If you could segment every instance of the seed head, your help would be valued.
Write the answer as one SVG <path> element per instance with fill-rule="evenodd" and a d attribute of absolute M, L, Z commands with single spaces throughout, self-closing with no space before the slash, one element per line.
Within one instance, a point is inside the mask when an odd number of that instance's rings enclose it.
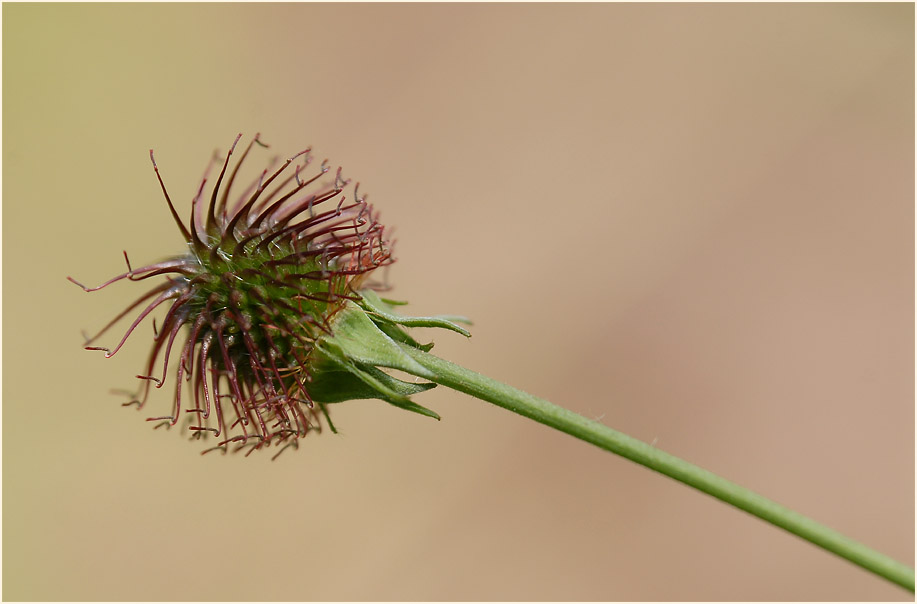
<path fill-rule="evenodd" d="M 137 396 L 125 405 L 144 407 L 152 389 L 164 387 L 170 362 L 175 366 L 174 400 L 170 414 L 147 419 L 171 426 L 189 417 L 189 428 L 198 438 L 210 433 L 224 453 L 233 442 L 252 451 L 272 444 L 296 445 L 299 438 L 320 427 L 319 411 L 328 419 L 326 405 L 310 396 L 311 368 L 316 340 L 332 332 L 332 320 L 348 300 L 362 300 L 356 289 L 379 286 L 366 280 L 371 272 L 392 262 L 391 246 L 372 206 L 360 195 L 358 182 L 349 200 L 343 193 L 348 184 L 339 167 L 332 177 L 326 161 L 310 171 L 310 149 L 299 152 L 275 168 L 271 165 L 240 191 L 236 176 L 255 144 L 266 147 L 256 135 L 229 170 L 241 133 L 221 162 L 214 158 L 208 171 L 223 164 L 208 196 L 206 174 L 191 204 L 190 219 L 183 223 L 166 189 L 151 150 L 150 157 L 169 210 L 188 246 L 184 254 L 134 270 L 124 253 L 128 270 L 97 287 L 87 287 L 67 277 L 89 293 L 121 280 L 158 282 L 84 345 L 87 350 L 103 350 L 107 359 L 117 353 L 142 321 L 161 306 L 168 307 L 158 328 L 153 320 L 153 344 Z M 96 339 L 125 316 L 142 308 L 114 349 L 95 345 Z"/>

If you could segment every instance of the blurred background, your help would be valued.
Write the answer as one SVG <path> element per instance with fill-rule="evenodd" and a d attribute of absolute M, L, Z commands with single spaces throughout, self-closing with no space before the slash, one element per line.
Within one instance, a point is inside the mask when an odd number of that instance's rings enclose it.
<path fill-rule="evenodd" d="M 147 414 L 168 413 L 172 394 L 164 387 L 143 412 L 122 408 L 112 388 L 133 388 L 151 340 L 148 324 L 112 360 L 82 350 L 81 329 L 94 332 L 144 290 L 131 282 L 86 295 L 64 277 L 95 284 L 123 271 L 122 249 L 137 267 L 183 249 L 147 157 L 152 147 L 172 197 L 185 212 L 209 158 L 242 131 L 272 144 L 258 162 L 310 146 L 357 179 L 398 237 L 392 297 L 410 300 L 409 313 L 460 313 L 474 318 L 473 338 L 435 333 L 439 355 L 542 396 L 737 481 L 909 564 L 914 564 L 914 10 L 913 4 L 621 5 L 345 5 L 5 4 L 3 9 L 3 598 L 9 600 L 808 600 L 908 600 L 913 596 L 766 524 L 645 469 L 503 410 L 440 388 L 417 399 L 443 416 L 441 423 L 371 400 L 334 407 L 338 435 L 309 436 L 296 453 L 202 456 L 184 432 L 151 429 Z"/>

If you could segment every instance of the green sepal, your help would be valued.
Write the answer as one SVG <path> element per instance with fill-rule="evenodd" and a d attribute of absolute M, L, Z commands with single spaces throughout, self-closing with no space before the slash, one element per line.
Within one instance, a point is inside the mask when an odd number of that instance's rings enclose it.
<path fill-rule="evenodd" d="M 400 380 L 372 367 L 361 368 L 370 373 L 385 386 L 385 390 L 381 391 L 369 385 L 357 375 L 349 369 L 335 370 L 329 362 L 324 370 L 318 373 L 309 384 L 309 393 L 314 401 L 325 404 L 332 404 L 357 399 L 378 399 L 393 402 L 386 397 L 388 392 L 394 392 L 401 401 L 412 395 L 420 393 L 434 388 L 436 384 L 428 382 L 412 383 Z M 335 362 L 334 365 L 342 366 Z"/>
<path fill-rule="evenodd" d="M 380 298 L 374 291 L 360 291 L 361 299 L 355 302 L 348 299 L 331 320 L 331 332 L 316 341 L 311 356 L 309 394 L 325 411 L 325 405 L 355 399 L 379 399 L 400 408 L 440 420 L 439 414 L 412 401 L 409 396 L 434 388 L 434 383 L 409 383 L 385 373 L 381 368 L 395 369 L 422 378 L 431 379 L 434 375 L 407 353 L 412 349 L 428 352 L 434 344 L 421 344 L 406 331 L 404 327 L 425 327 L 444 328 L 470 337 L 469 331 L 456 325 L 454 321 L 471 322 L 462 317 L 402 317 L 394 313 L 393 305 L 402 303 Z"/>
<path fill-rule="evenodd" d="M 467 337 L 471 336 L 470 332 L 459 326 L 455 322 L 471 324 L 470 320 L 464 317 L 456 316 L 410 317 L 402 317 L 391 312 L 391 307 L 372 290 L 364 290 L 360 292 L 365 309 L 375 317 L 382 319 L 387 322 L 405 327 L 428 327 L 449 329 Z"/>
<path fill-rule="evenodd" d="M 378 328 L 375 324 L 360 307 L 348 300 L 341 311 L 334 317 L 331 336 L 319 339 L 316 343 L 316 348 L 324 352 L 333 359 L 340 361 L 346 359 L 368 366 L 398 369 L 419 377 L 432 378 L 432 374 L 403 351 L 399 344 Z"/>
<path fill-rule="evenodd" d="M 377 368 L 353 364 L 347 369 L 367 385 L 377 390 L 379 398 L 397 407 L 439 420 L 441 419 L 437 413 L 412 401 L 406 396 L 399 393 L 391 387 L 391 382 L 407 383 L 386 374 Z M 436 384 L 429 384 L 428 388 L 432 388 Z"/>
<path fill-rule="evenodd" d="M 409 395 L 428 390 L 437 385 L 432 383 L 408 383 L 393 377 L 373 366 L 358 362 L 341 354 L 343 350 L 333 345 L 325 345 L 316 361 L 316 367 L 321 367 L 321 371 L 317 371 L 310 384 L 309 393 L 315 400 L 331 403 L 355 399 L 380 399 L 397 407 L 440 420 L 440 415 L 410 400 Z"/>
<path fill-rule="evenodd" d="M 332 433 L 337 434 L 338 432 L 331 419 L 329 414 L 325 403 L 318 401 L 318 404 L 329 427 Z"/>
<path fill-rule="evenodd" d="M 378 328 L 391 338 L 397 342 L 401 342 L 415 348 L 428 352 L 433 348 L 434 343 L 422 344 L 416 340 L 403 329 L 399 326 L 382 320 L 374 320 L 374 322 Z M 369 317 L 373 319 L 373 315 Z"/>

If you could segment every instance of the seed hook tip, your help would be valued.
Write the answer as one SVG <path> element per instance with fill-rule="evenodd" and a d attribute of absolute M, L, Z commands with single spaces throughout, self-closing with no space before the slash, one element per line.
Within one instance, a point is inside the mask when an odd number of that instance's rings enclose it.
<path fill-rule="evenodd" d="M 81 288 L 86 292 L 87 292 L 91 289 L 86 286 L 69 276 L 66 276 L 67 280 L 68 280 Z"/>
<path fill-rule="evenodd" d="M 163 383 L 161 379 L 151 376 L 139 375 L 139 374 L 135 376 L 137 379 L 153 381 L 157 384 L 157 388 L 161 387 Z"/>

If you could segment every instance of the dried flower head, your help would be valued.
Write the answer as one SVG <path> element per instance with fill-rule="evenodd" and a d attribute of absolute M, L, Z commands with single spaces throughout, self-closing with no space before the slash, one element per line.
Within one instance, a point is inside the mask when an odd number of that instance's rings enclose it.
<path fill-rule="evenodd" d="M 332 333 L 332 320 L 348 300 L 362 301 L 357 288 L 374 286 L 364 281 L 372 271 L 393 261 L 385 230 L 356 184 L 351 200 L 342 195 L 349 181 L 342 178 L 340 167 L 332 177 L 326 161 L 309 176 L 311 157 L 309 148 L 289 158 L 274 170 L 272 165 L 240 192 L 236 176 L 255 144 L 266 147 L 256 135 L 227 174 L 240 134 L 222 162 L 214 158 L 208 171 L 223 163 L 217 179 L 206 197 L 207 173 L 193 201 L 187 227 L 181 220 L 164 185 L 151 150 L 150 157 L 168 207 L 188 246 L 185 254 L 140 268 L 132 268 L 125 252 L 128 270 L 97 287 L 87 287 L 67 277 L 89 293 L 121 280 L 162 279 L 84 344 L 88 350 L 103 350 L 107 359 L 117 353 L 142 321 L 162 305 L 169 305 L 158 329 L 153 321 L 153 344 L 136 399 L 124 404 L 144 407 L 152 387 L 163 388 L 171 360 L 175 377 L 173 406 L 169 415 L 148 418 L 173 426 L 186 416 L 198 437 L 211 432 L 224 452 L 232 442 L 256 450 L 271 443 L 291 445 L 311 430 L 320 429 L 319 410 L 327 418 L 325 403 L 315 401 L 310 391 L 316 340 Z M 110 349 L 93 343 L 112 326 L 137 308 L 142 308 L 117 345 Z M 188 400 L 181 398 L 184 389 L 189 387 Z"/>

